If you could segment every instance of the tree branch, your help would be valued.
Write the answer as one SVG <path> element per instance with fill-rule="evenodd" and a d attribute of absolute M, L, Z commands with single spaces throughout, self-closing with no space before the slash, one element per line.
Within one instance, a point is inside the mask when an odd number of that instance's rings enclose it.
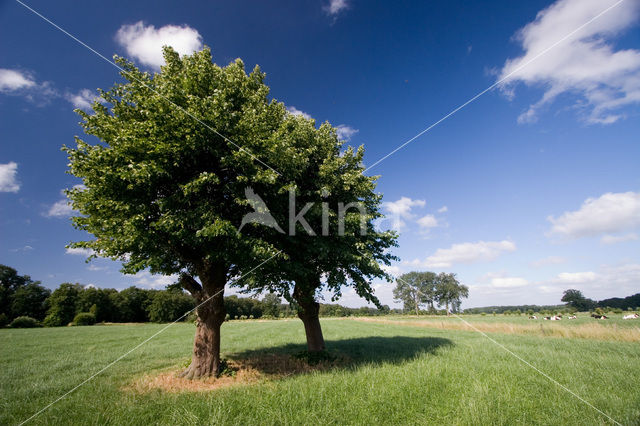
<path fill-rule="evenodd" d="M 198 297 L 202 290 L 202 286 L 190 275 L 186 273 L 182 273 L 178 281 L 182 287 L 191 293 L 194 297 Z"/>

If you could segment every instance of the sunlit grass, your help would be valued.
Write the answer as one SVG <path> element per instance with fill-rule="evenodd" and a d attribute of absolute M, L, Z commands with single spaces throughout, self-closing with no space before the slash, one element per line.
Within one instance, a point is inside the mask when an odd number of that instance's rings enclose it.
<path fill-rule="evenodd" d="M 478 333 L 472 331 L 440 329 L 345 320 L 323 320 L 328 349 L 347 360 L 329 369 L 274 377 L 266 375 L 254 382 L 203 392 L 136 391 L 129 386 L 142 376 L 177 370 L 189 358 L 194 329 L 192 324 L 176 324 L 33 420 L 33 424 L 443 424 L 608 424 L 604 417 L 516 359 Z M 0 331 L 0 425 L 19 423 L 164 326 L 151 324 Z M 579 339 L 552 339 L 528 335 L 495 333 L 491 336 L 623 424 L 640 423 L 640 347 L 637 343 Z M 223 351 L 228 359 L 245 359 L 266 354 L 288 356 L 304 349 L 303 327 L 299 321 L 230 322 L 223 325 Z"/>

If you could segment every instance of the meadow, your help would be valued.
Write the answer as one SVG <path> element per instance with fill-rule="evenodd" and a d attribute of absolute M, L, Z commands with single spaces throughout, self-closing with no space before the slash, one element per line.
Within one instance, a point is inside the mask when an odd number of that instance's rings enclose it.
<path fill-rule="evenodd" d="M 189 361 L 194 330 L 193 324 L 175 324 L 31 420 L 28 424 L 164 424 L 168 425 L 229 424 L 413 424 L 510 425 L 514 424 L 575 425 L 612 424 L 611 420 L 532 369 L 476 331 L 455 328 L 456 318 L 385 317 L 381 318 L 321 320 L 328 348 L 337 360 L 311 369 L 293 357 L 305 349 L 303 327 L 299 320 L 233 321 L 223 324 L 223 354 L 238 371 L 216 383 L 204 382 L 199 388 L 187 389 L 170 378 Z M 0 330 L 0 424 L 18 424 L 165 326 L 161 324 L 123 325 Z M 501 330 L 488 333 L 494 339 L 623 425 L 640 424 L 640 345 L 636 342 L 590 336 L 577 338 Z M 529 326 L 526 317 L 496 317 L 464 316 L 473 325 Z M 600 326 L 615 330 L 637 330 L 638 322 L 615 320 Z M 596 320 L 587 319 L 542 326 L 580 328 Z M 424 326 L 426 321 L 444 325 Z"/>

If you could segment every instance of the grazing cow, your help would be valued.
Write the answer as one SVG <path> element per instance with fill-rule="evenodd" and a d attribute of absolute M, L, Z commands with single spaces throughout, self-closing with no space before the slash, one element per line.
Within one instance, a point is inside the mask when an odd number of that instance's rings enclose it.
<path fill-rule="evenodd" d="M 557 316 L 553 316 L 549 319 L 553 321 L 558 321 L 562 319 L 562 316 L 555 315 Z"/>
<path fill-rule="evenodd" d="M 632 313 L 634 314 L 630 314 L 623 316 L 623 319 L 635 319 L 639 317 L 640 316 L 636 313 Z"/>
<path fill-rule="evenodd" d="M 529 316 L 529 319 L 535 319 L 533 320 L 538 319 L 536 315 L 531 315 L 533 316 Z"/>
<path fill-rule="evenodd" d="M 569 320 L 578 318 L 574 315 L 572 315 L 568 317 Z"/>

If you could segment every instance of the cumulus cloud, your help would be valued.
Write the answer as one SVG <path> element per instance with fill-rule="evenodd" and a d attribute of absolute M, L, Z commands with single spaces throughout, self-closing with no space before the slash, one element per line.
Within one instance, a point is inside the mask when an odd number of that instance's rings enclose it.
<path fill-rule="evenodd" d="M 86 248 L 66 248 L 66 254 L 73 255 L 75 255 L 87 257 L 91 256 L 95 254 L 94 250 Z"/>
<path fill-rule="evenodd" d="M 527 285 L 530 283 L 526 279 L 519 277 L 493 277 L 490 282 L 489 285 L 494 288 L 513 288 L 522 287 Z"/>
<path fill-rule="evenodd" d="M 436 211 L 439 213 L 446 213 L 448 211 L 448 207 L 447 206 L 443 206 Z"/>
<path fill-rule="evenodd" d="M 90 109 L 94 101 L 101 99 L 92 91 L 88 89 L 83 89 L 76 93 L 68 92 L 65 97 L 74 107 L 86 110 Z"/>
<path fill-rule="evenodd" d="M 605 233 L 614 233 L 629 230 L 640 226 L 640 193 L 628 192 L 624 193 L 607 193 L 597 198 L 587 198 L 579 210 L 566 212 L 556 218 L 550 215 L 548 219 L 552 225 L 549 233 L 570 238 L 576 238 L 599 235 Z"/>
<path fill-rule="evenodd" d="M 597 277 L 596 273 L 591 271 L 585 272 L 577 272 L 573 273 L 565 272 L 561 273 L 556 277 L 556 281 L 562 283 L 572 284 L 590 282 L 595 281 Z"/>
<path fill-rule="evenodd" d="M 37 85 L 31 76 L 26 73 L 17 70 L 7 69 L 0 69 L 0 92 L 6 93 L 7 92 L 12 92 L 27 88 L 31 88 Z"/>
<path fill-rule="evenodd" d="M 348 0 L 330 0 L 329 3 L 324 6 L 323 9 L 327 14 L 334 17 L 343 11 L 349 8 L 349 4 Z"/>
<path fill-rule="evenodd" d="M 408 197 L 403 196 L 399 200 L 392 202 L 383 202 L 382 206 L 388 213 L 389 218 L 392 222 L 392 228 L 398 231 L 402 230 L 406 225 L 406 221 L 415 218 L 415 216 L 412 212 L 413 207 L 424 207 L 426 203 L 425 200 L 414 200 Z"/>
<path fill-rule="evenodd" d="M 178 280 L 178 275 L 154 275 L 147 271 L 142 271 L 134 275 L 136 282 L 139 286 L 149 288 L 156 289 L 160 289 L 174 283 Z"/>
<path fill-rule="evenodd" d="M 293 106 L 291 106 L 286 108 L 287 112 L 295 116 L 301 116 L 305 118 L 306 119 L 310 119 L 312 118 L 311 115 L 305 112 L 300 110 Z"/>
<path fill-rule="evenodd" d="M 349 141 L 353 135 L 354 135 L 359 132 L 359 130 L 343 124 L 341 124 L 336 127 L 336 132 L 339 139 L 342 140 Z"/>
<path fill-rule="evenodd" d="M 612 43 L 613 38 L 636 23 L 640 4 L 636 1 L 621 2 L 557 45 L 559 41 L 616 3 L 616 0 L 559 0 L 537 14 L 536 19 L 518 31 L 515 37 L 525 51 L 522 56 L 507 60 L 499 75 L 499 80 L 506 79 L 501 85 L 503 91 L 512 97 L 515 85 L 519 82 L 544 89 L 544 95 L 518 118 L 518 122 L 532 122 L 537 120 L 539 109 L 550 104 L 560 95 L 568 94 L 577 97 L 576 104 L 583 114 L 587 122 L 607 124 L 615 122 L 622 116 L 619 108 L 640 102 L 640 51 L 635 49 L 615 49 Z"/>
<path fill-rule="evenodd" d="M 68 217 L 72 215 L 74 211 L 72 207 L 69 202 L 65 199 L 56 202 L 50 207 L 45 216 L 52 217 L 56 217 L 60 218 L 64 217 Z"/>
<path fill-rule="evenodd" d="M 604 235 L 601 239 L 602 244 L 614 244 L 622 242 L 633 241 L 638 240 L 638 236 L 635 232 L 622 235 L 608 235 L 610 234 Z"/>
<path fill-rule="evenodd" d="M 128 55 L 135 58 L 141 63 L 157 69 L 164 64 L 164 60 L 162 52 L 162 47 L 166 45 L 170 46 L 177 52 L 182 55 L 190 54 L 195 51 L 202 49 L 203 45 L 201 36 L 197 30 L 186 25 L 179 26 L 173 25 L 167 25 L 156 29 L 153 25 L 146 25 L 141 21 L 134 24 L 121 26 L 117 32 L 115 38 L 118 43 L 125 48 Z"/>
<path fill-rule="evenodd" d="M 551 256 L 530 262 L 530 265 L 536 268 L 537 268 L 550 265 L 562 264 L 566 262 L 566 260 L 564 257 L 556 256 Z"/>
<path fill-rule="evenodd" d="M 423 231 L 427 231 L 432 228 L 439 226 L 439 223 L 437 219 L 434 215 L 428 214 L 418 219 L 417 222 L 420 227 Z"/>
<path fill-rule="evenodd" d="M 502 241 L 483 241 L 454 244 L 449 248 L 445 249 L 439 249 L 432 255 L 426 258 L 422 265 L 429 268 L 448 268 L 455 264 L 464 263 L 472 263 L 482 261 L 490 261 L 494 260 L 504 253 L 516 251 L 516 246 L 513 242 L 506 240 Z"/>
<path fill-rule="evenodd" d="M 16 162 L 10 162 L 5 164 L 0 164 L 0 192 L 10 192 L 17 193 L 20 188 L 20 184 L 17 180 L 17 172 L 18 166 Z"/>

